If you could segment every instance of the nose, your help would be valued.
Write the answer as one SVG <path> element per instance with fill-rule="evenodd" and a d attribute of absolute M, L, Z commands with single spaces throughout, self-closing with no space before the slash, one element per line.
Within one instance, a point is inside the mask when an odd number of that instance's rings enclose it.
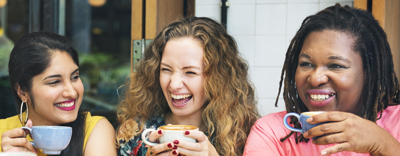
<path fill-rule="evenodd" d="M 325 72 L 327 72 L 322 68 L 315 68 L 315 70 L 313 70 L 310 74 L 308 78 L 308 83 L 312 85 L 313 87 L 317 87 L 322 85 L 328 82 L 329 80 L 329 79 Z"/>
<path fill-rule="evenodd" d="M 171 74 L 171 80 L 170 85 L 171 89 L 175 90 L 179 90 L 179 89 L 183 88 L 184 85 L 182 75 L 181 75 L 177 73 L 175 75 L 175 72 L 172 76 Z"/>
<path fill-rule="evenodd" d="M 64 84 L 64 88 L 63 97 L 72 98 L 77 98 L 78 93 L 77 92 L 73 84 L 69 81 L 65 83 Z"/>

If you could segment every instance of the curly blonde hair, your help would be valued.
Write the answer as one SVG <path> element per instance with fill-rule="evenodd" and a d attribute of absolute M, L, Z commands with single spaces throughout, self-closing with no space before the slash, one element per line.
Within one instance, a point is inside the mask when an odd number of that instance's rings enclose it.
<path fill-rule="evenodd" d="M 166 44 L 171 38 L 192 37 L 199 40 L 202 44 L 204 49 L 205 81 L 204 87 L 207 100 L 202 116 L 203 121 L 207 127 L 208 137 L 214 136 L 213 144 L 215 148 L 220 155 L 242 155 L 245 143 L 251 127 L 260 116 L 257 110 L 254 88 L 248 77 L 248 66 L 246 62 L 239 54 L 235 40 L 228 34 L 223 26 L 211 19 L 207 18 L 190 17 L 182 19 L 165 27 L 150 44 L 145 51 L 144 58 L 135 67 L 136 72 L 132 73 L 126 83 L 124 99 L 120 102 L 118 112 L 118 118 L 121 124 L 118 129 L 117 139 L 128 140 L 142 132 L 144 124 L 150 117 L 156 114 L 164 114 L 171 111 L 164 96 L 161 88 L 159 79 L 161 58 Z"/>

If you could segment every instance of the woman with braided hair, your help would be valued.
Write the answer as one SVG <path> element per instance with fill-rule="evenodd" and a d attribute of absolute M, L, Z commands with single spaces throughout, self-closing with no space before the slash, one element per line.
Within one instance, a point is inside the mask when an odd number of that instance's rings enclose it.
<path fill-rule="evenodd" d="M 392 56 L 385 32 L 371 14 L 365 11 L 337 4 L 306 18 L 290 44 L 282 71 L 279 91 L 284 83 L 283 95 L 286 107 L 286 111 L 270 114 L 258 120 L 252 128 L 245 146 L 244 155 L 288 155 L 293 156 L 316 155 L 344 155 L 348 156 L 363 155 L 397 155 L 400 150 L 400 112 L 399 99 L 400 95 L 398 81 L 394 71 Z M 283 117 L 289 112 L 301 113 L 308 111 L 327 111 L 324 113 L 312 116 L 306 121 L 312 124 L 323 123 L 302 134 L 293 133 L 283 126 Z M 299 129 L 301 126 L 296 118 L 289 118 L 290 123 Z M 320 136 L 311 142 L 310 138 Z"/>

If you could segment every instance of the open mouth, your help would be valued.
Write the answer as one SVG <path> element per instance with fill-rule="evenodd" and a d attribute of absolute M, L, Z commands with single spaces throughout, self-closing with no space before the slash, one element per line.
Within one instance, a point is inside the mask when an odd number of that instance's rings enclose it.
<path fill-rule="evenodd" d="M 178 105 L 183 105 L 190 101 L 192 99 L 193 95 L 191 94 L 187 94 L 177 95 L 171 94 L 172 99 L 173 103 L 174 103 Z"/>
<path fill-rule="evenodd" d="M 60 103 L 54 104 L 56 107 L 62 110 L 66 111 L 70 111 L 75 109 L 75 99 L 73 100 L 71 100 Z"/>
<path fill-rule="evenodd" d="M 322 94 L 310 94 L 310 99 L 314 101 L 318 101 L 317 102 L 326 100 L 335 95 L 336 94 L 328 94 L 330 95 Z"/>

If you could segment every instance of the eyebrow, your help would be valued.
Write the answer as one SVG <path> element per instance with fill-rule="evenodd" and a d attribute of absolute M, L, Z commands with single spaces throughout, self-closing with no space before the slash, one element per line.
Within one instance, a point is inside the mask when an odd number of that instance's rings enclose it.
<path fill-rule="evenodd" d="M 343 57 L 339 56 L 329 56 L 328 59 L 331 60 L 339 60 L 344 61 L 348 63 L 351 63 L 349 60 Z"/>
<path fill-rule="evenodd" d="M 343 57 L 339 56 L 329 56 L 328 59 L 331 60 L 339 60 L 344 61 L 348 63 L 351 63 L 351 61 Z M 307 59 L 311 58 L 309 55 L 305 54 L 301 54 L 300 53 L 299 58 L 304 57 L 305 58 L 309 58 Z"/>
<path fill-rule="evenodd" d="M 57 74 L 59 75 L 51 75 L 44 78 L 43 81 L 47 79 L 57 77 L 61 77 L 61 75 Z M 79 71 L 79 68 L 75 70 L 71 73 L 71 75 L 74 74 Z"/>
<path fill-rule="evenodd" d="M 185 69 L 189 69 L 193 68 L 201 70 L 199 69 L 201 68 L 194 66 L 186 66 L 182 68 Z M 172 67 L 164 63 L 161 63 L 161 65 L 164 65 L 170 68 L 172 68 Z"/>

